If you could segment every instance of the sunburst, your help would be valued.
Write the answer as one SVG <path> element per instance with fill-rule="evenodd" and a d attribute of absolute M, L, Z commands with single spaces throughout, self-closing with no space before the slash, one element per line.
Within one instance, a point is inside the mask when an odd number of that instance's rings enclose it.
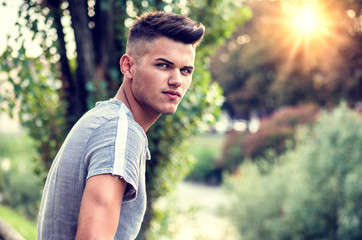
<path fill-rule="evenodd" d="M 289 46 L 288 60 L 287 65 L 293 65 L 293 60 L 298 56 L 303 56 L 303 67 L 308 69 L 310 65 L 314 64 L 324 57 L 325 53 L 333 48 L 333 42 L 335 43 L 338 37 L 334 32 L 335 24 L 329 10 L 326 6 L 321 5 L 321 1 L 300 1 L 299 4 L 293 4 L 293 2 L 285 2 L 283 6 L 284 18 L 285 23 L 284 26 L 284 30 L 287 34 L 284 39 L 284 43 L 282 44 Z"/>
<path fill-rule="evenodd" d="M 295 25 L 296 30 L 300 32 L 301 34 L 306 35 L 318 33 L 322 26 L 322 22 L 319 15 L 318 14 L 315 9 L 309 6 L 304 6 L 300 8 L 292 21 L 292 24 Z"/>

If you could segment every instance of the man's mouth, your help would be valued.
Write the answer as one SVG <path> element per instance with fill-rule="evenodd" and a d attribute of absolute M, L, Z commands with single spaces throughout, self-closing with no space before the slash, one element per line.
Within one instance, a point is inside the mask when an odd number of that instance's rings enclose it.
<path fill-rule="evenodd" d="M 161 92 L 163 93 L 168 96 L 168 97 L 172 99 L 176 99 L 180 97 L 181 97 L 181 95 L 178 91 L 172 90 L 167 90 L 169 91 L 165 91 Z"/>

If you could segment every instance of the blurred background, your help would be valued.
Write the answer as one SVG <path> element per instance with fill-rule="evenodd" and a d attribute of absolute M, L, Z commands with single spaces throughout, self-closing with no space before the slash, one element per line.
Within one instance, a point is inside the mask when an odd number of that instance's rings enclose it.
<path fill-rule="evenodd" d="M 146 11 L 159 10 L 187 15 L 206 26 L 206 34 L 202 45 L 198 48 L 192 86 L 175 115 L 162 117 L 148 132 L 152 157 L 147 169 L 148 195 L 148 209 L 138 239 L 221 239 L 225 240 L 296 239 L 353 240 L 362 238 L 362 0 L 356 0 L 190 0 L 84 0 L 0 0 L 0 219 L 5 225 L 0 224 L 0 237 L 12 228 L 25 239 L 36 239 L 36 221 L 43 184 L 52 161 L 68 132 L 75 122 L 98 101 L 112 98 L 123 80 L 117 63 L 124 52 L 128 28 L 137 16 Z"/>

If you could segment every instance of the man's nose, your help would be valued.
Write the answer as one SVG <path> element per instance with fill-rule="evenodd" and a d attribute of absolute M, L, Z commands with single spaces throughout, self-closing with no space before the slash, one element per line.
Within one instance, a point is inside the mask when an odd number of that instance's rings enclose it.
<path fill-rule="evenodd" d="M 180 87 L 182 83 L 182 76 L 180 71 L 175 69 L 171 74 L 169 79 L 168 84 L 171 85 L 175 86 Z"/>

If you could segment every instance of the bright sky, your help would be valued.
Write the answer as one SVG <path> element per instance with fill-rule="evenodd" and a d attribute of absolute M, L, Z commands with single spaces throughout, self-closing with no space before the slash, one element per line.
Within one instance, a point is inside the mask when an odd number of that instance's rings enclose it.
<path fill-rule="evenodd" d="M 11 32 L 14 27 L 15 22 L 17 17 L 18 7 L 20 3 L 20 0 L 13 0 L 11 1 L 7 1 L 8 6 L 6 7 L 0 5 L 0 55 L 4 50 L 6 45 L 6 41 L 7 35 Z M 7 114 L 1 113 L 0 132 L 3 133 L 7 132 L 8 133 L 16 133 L 20 132 L 20 126 L 17 118 L 17 114 L 14 114 L 15 118 L 11 119 Z M 4 89 L 4 84 L 1 88 Z"/>
<path fill-rule="evenodd" d="M 5 7 L 1 5 L 0 6 L 0 54 L 4 50 L 6 42 L 6 36 L 11 32 L 14 27 L 15 21 L 17 17 L 18 8 L 21 1 L 19 0 L 13 0 L 11 1 L 7 1 L 7 6 Z"/>
<path fill-rule="evenodd" d="M 15 23 L 18 16 L 18 11 L 22 0 L 13 0 L 11 1 L 7 1 L 7 5 L 5 7 L 0 4 L 0 55 L 4 51 L 6 44 L 7 36 L 12 34 L 15 32 L 11 32 L 15 29 Z M 31 31 L 26 31 L 22 30 L 22 34 L 26 40 L 24 45 L 27 52 L 27 56 L 32 57 L 36 57 L 40 55 L 41 49 L 39 43 L 40 39 L 31 40 L 32 36 Z"/>

